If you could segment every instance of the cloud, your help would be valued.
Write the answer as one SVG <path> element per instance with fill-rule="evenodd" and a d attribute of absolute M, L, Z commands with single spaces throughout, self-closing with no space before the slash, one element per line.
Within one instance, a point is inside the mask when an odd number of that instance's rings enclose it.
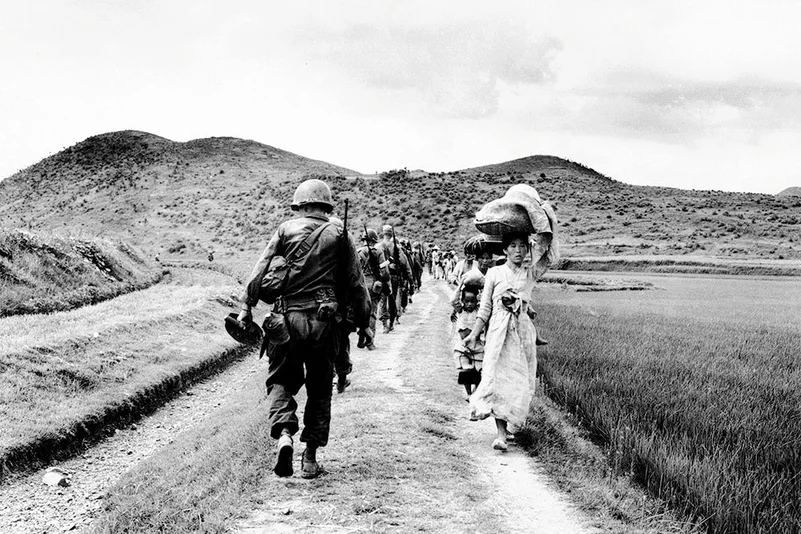
<path fill-rule="evenodd" d="M 719 135 L 734 135 L 753 139 L 770 132 L 798 129 L 801 125 L 801 84 L 793 82 L 781 82 L 753 77 L 711 82 L 666 77 L 642 71 L 619 71 L 606 74 L 591 85 L 586 84 L 574 91 L 581 102 L 573 117 L 584 127 L 599 133 L 611 133 L 623 136 L 643 136 L 657 140 L 675 143 L 693 142 L 704 137 Z"/>
<path fill-rule="evenodd" d="M 369 87 L 391 91 L 414 92 L 421 97 L 427 111 L 444 117 L 477 118 L 494 115 L 498 111 L 499 99 L 498 82 L 513 84 L 548 84 L 556 77 L 550 63 L 562 46 L 559 40 L 547 36 L 535 37 L 521 25 L 490 21 L 483 23 L 456 22 L 436 27 L 417 27 L 389 24 L 381 26 L 357 24 L 338 29 L 315 27 L 304 30 L 303 40 L 308 43 L 307 52 L 314 61 L 330 62 L 356 80 Z"/>

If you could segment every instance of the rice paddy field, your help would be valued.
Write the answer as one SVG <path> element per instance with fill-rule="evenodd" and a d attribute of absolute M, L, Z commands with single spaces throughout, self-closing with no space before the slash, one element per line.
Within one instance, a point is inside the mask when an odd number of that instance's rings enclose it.
<path fill-rule="evenodd" d="M 653 291 L 576 292 L 541 284 L 538 322 L 550 346 L 540 354 L 541 372 L 549 394 L 584 418 L 596 437 L 608 448 L 615 471 L 633 473 L 651 491 L 681 511 L 702 521 L 710 533 L 801 533 L 801 297 L 801 278 L 697 275 L 652 275 L 625 273 L 602 275 L 654 283 Z M 598 273 L 583 275 L 598 278 Z"/>

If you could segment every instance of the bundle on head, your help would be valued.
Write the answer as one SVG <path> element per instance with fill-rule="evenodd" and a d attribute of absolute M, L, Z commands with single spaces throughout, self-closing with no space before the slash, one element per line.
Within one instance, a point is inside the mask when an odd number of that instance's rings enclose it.
<path fill-rule="evenodd" d="M 512 187 L 500 198 L 489 202 L 482 207 L 476 215 L 475 224 L 479 231 L 496 237 L 514 233 L 528 234 L 532 249 L 532 261 L 538 276 L 542 274 L 559 259 L 555 235 L 557 220 L 552 207 L 542 199 L 534 188 L 525 184 L 519 184 Z"/>
<path fill-rule="evenodd" d="M 476 293 L 484 288 L 485 278 L 480 271 L 473 269 L 464 274 L 461 282 L 463 290 L 471 291 Z"/>
<path fill-rule="evenodd" d="M 478 234 L 467 239 L 464 244 L 464 254 L 478 257 L 486 253 L 491 254 L 501 254 L 502 252 L 499 240 L 485 234 Z"/>

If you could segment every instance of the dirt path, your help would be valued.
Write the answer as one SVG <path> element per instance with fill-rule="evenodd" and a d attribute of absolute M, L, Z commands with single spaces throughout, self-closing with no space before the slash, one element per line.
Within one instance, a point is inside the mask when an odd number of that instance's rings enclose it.
<path fill-rule="evenodd" d="M 240 534 L 316 532 L 404 532 L 412 530 L 443 532 L 471 532 L 500 531 L 514 533 L 580 533 L 592 531 L 572 508 L 550 485 L 542 470 L 533 459 L 512 445 L 506 454 L 491 450 L 495 424 L 490 420 L 470 423 L 462 389 L 456 383 L 450 348 L 447 300 L 452 287 L 429 279 L 395 331 L 377 338 L 378 351 L 370 352 L 354 350 L 354 386 L 344 394 L 336 396 L 331 442 L 323 454 L 329 473 L 318 481 L 310 482 L 295 477 L 286 480 L 285 500 L 275 500 L 258 510 L 240 526 Z M 347 484 L 348 470 L 363 467 L 359 461 L 351 462 L 353 438 L 337 435 L 337 418 L 358 417 L 355 427 L 375 426 L 388 435 L 381 438 L 371 435 L 372 458 L 381 463 L 403 461 L 412 463 L 405 469 L 420 470 L 420 477 L 436 465 L 442 467 L 441 484 L 428 485 L 425 489 L 435 504 L 429 508 L 423 501 L 402 495 L 404 485 L 411 482 L 393 478 L 377 481 L 384 491 L 385 499 L 370 499 L 369 495 L 340 501 L 320 522 L 321 512 L 314 507 L 326 506 L 315 493 L 353 492 L 365 491 L 359 483 Z M 349 520 L 344 516 L 349 507 L 357 514 L 368 508 L 376 517 L 370 522 Z M 441 438 L 442 442 L 422 442 L 419 431 Z M 415 516 L 441 514 L 426 521 L 414 521 Z M 366 432 L 356 438 L 366 448 L 368 436 Z M 381 405 L 381 413 L 375 413 L 369 408 Z M 366 406 L 365 388 L 372 404 Z M 451 457 L 457 458 L 449 472 Z M 368 506 L 353 505 L 367 500 Z"/>
<path fill-rule="evenodd" d="M 461 387 L 457 385 L 451 355 L 447 302 L 450 286 L 428 279 L 394 333 L 378 336 L 376 352 L 354 349 L 353 387 L 334 398 L 331 442 L 320 454 L 326 473 L 317 480 L 279 479 L 265 472 L 261 504 L 234 528 L 243 534 L 317 532 L 443 532 L 580 533 L 592 531 L 552 488 L 536 462 L 512 446 L 507 454 L 491 450 L 494 428 L 492 421 L 470 422 Z M 215 377 L 197 385 L 153 414 L 58 467 L 71 475 L 71 485 L 65 488 L 44 486 L 41 471 L 0 486 L 0 533 L 91 532 L 94 519 L 102 512 L 104 492 L 128 470 L 156 454 L 182 432 L 201 424 L 245 389 L 261 386 L 266 364 L 249 357 Z M 294 465 L 299 471 L 299 442 Z"/>

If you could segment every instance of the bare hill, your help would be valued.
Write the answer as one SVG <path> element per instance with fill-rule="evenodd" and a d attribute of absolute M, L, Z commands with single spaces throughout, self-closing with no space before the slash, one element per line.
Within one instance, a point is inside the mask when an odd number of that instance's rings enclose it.
<path fill-rule="evenodd" d="M 801 197 L 635 186 L 618 182 L 588 167 L 553 156 L 533 156 L 508 162 L 446 173 L 394 170 L 373 177 L 248 140 L 216 138 L 179 143 L 146 133 L 126 131 L 95 136 L 42 161 L 0 183 L 0 215 L 7 226 L 53 231 L 70 235 L 118 237 L 161 257 L 205 258 L 209 250 L 215 250 L 215 260 L 233 260 L 250 264 L 280 221 L 292 216 L 288 206 L 297 183 L 311 176 L 327 179 L 339 207 L 349 198 L 352 232 L 365 223 L 375 228 L 386 221 L 397 225 L 400 236 L 440 243 L 456 249 L 466 237 L 476 232 L 471 219 L 484 202 L 501 195 L 514 183 L 530 183 L 556 206 L 564 256 L 698 256 L 775 259 L 801 258 Z"/>
<path fill-rule="evenodd" d="M 0 182 L 0 211 L 7 226 L 57 231 L 80 236 L 122 237 L 154 253 L 199 253 L 231 245 L 231 237 L 241 233 L 245 214 L 257 207 L 254 217 L 272 222 L 277 211 L 284 212 L 274 201 L 285 180 L 320 174 L 331 176 L 359 175 L 355 171 L 307 158 L 257 142 L 225 137 L 195 140 L 181 143 L 143 132 L 121 131 L 91 137 L 35 164 Z"/>
<path fill-rule="evenodd" d="M 801 197 L 801 187 L 790 187 L 783 190 L 776 195 L 780 196 L 797 196 Z"/>

